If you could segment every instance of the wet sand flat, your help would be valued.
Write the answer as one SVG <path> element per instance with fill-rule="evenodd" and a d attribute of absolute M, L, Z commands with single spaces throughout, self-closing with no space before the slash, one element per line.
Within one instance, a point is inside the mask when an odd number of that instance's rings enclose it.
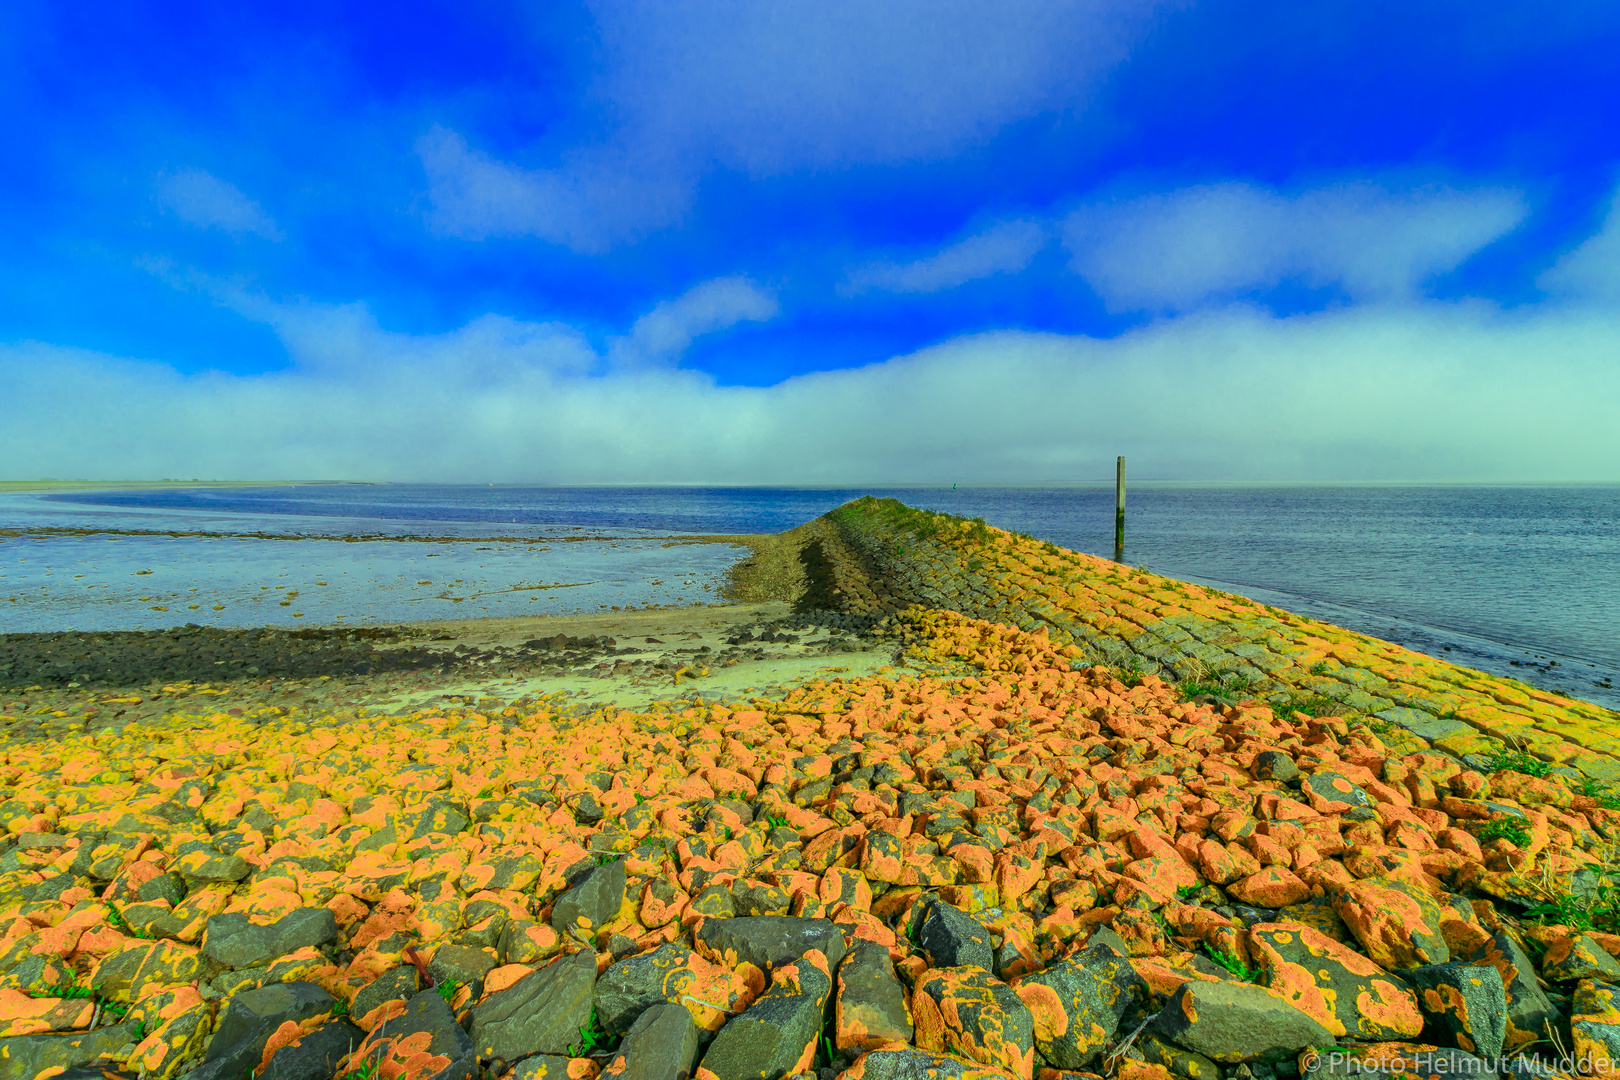
<path fill-rule="evenodd" d="M 854 620 L 846 627 L 805 621 L 786 600 L 605 614 L 434 621 L 377 629 L 252 632 L 205 630 L 99 635 L 52 635 L 60 641 L 41 643 L 39 635 L 0 636 L 0 675 L 13 684 L 0 694 L 0 719 L 14 736 L 109 730 L 171 714 L 201 710 L 234 715 L 307 715 L 324 711 L 402 713 L 425 709 L 474 706 L 497 711 L 545 699 L 554 707 L 585 711 L 606 705 L 645 709 L 658 702 L 778 697 L 811 678 L 858 677 L 905 668 L 899 630 L 877 630 L 876 620 Z M 84 650 L 111 668 L 104 673 L 55 670 L 57 648 Z M 36 646 L 22 658 L 22 644 Z"/>

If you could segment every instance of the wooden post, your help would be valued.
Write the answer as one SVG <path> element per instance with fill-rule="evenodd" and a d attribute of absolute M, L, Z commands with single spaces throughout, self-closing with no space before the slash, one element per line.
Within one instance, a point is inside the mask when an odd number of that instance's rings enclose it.
<path fill-rule="evenodd" d="M 1126 464 L 1124 456 L 1118 456 L 1117 461 L 1116 489 L 1115 550 L 1115 562 L 1124 562 L 1124 541 Z"/>

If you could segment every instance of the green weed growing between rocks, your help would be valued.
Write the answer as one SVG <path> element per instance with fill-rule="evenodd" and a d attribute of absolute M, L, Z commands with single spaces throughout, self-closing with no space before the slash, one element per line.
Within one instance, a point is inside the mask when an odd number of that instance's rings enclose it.
<path fill-rule="evenodd" d="M 1582 783 L 1581 794 L 1598 802 L 1599 806 L 1607 810 L 1620 810 L 1620 795 L 1607 785 L 1600 782 L 1590 777 L 1585 777 Z"/>
<path fill-rule="evenodd" d="M 1211 946 L 1206 942 L 1203 949 L 1211 959 L 1240 981 L 1247 982 L 1253 982 L 1259 973 L 1236 955 L 1219 950 Z"/>
<path fill-rule="evenodd" d="M 1298 712 L 1317 719 L 1326 717 L 1341 716 L 1351 711 L 1347 706 L 1329 697 L 1319 694 L 1295 695 L 1279 706 L 1288 712 Z M 1274 714 L 1279 709 L 1274 708 Z"/>
<path fill-rule="evenodd" d="M 1535 757 L 1528 752 L 1521 749 L 1504 749 L 1486 756 L 1486 767 L 1489 772 L 1512 771 L 1538 778 L 1546 777 L 1551 770 L 1552 765 Z"/>
<path fill-rule="evenodd" d="M 117 905 L 109 901 L 107 905 L 109 913 L 109 923 L 121 932 L 133 937 L 143 939 L 150 939 L 151 935 L 136 930 L 130 927 Z"/>
<path fill-rule="evenodd" d="M 949 528 L 955 528 L 957 519 L 930 511 L 911 508 L 895 499 L 880 499 L 868 496 L 832 511 L 828 516 L 836 519 L 859 520 L 869 515 L 876 517 L 881 524 L 897 532 L 909 533 L 919 542 L 934 538 Z M 990 535 L 982 520 L 977 518 L 979 526 L 984 529 L 986 540 Z"/>
<path fill-rule="evenodd" d="M 1620 863 L 1616 862 L 1617 849 L 1612 842 L 1600 846 L 1597 851 L 1601 861 L 1592 870 L 1596 877 L 1596 885 L 1577 894 L 1571 887 L 1571 879 L 1554 874 L 1550 862 L 1542 860 L 1540 890 L 1547 899 L 1525 909 L 1525 916 L 1547 924 L 1566 926 L 1577 931 L 1596 931 L 1614 933 L 1620 930 Z"/>
<path fill-rule="evenodd" d="M 1148 673 L 1142 666 L 1139 660 L 1133 656 L 1124 664 L 1114 669 L 1115 675 L 1128 687 L 1136 687 L 1141 685 Z"/>
<path fill-rule="evenodd" d="M 834 1015 L 829 1009 L 822 1031 L 816 1041 L 815 1065 L 817 1069 L 826 1068 L 837 1069 L 839 1053 L 835 1039 Z"/>
<path fill-rule="evenodd" d="M 1253 679 L 1240 673 L 1228 673 L 1224 675 L 1189 679 L 1177 685 L 1183 701 L 1191 701 L 1201 696 L 1208 696 L 1224 702 L 1235 703 L 1249 697 L 1254 687 Z"/>
<path fill-rule="evenodd" d="M 1589 900 L 1584 901 L 1569 894 L 1564 894 L 1552 900 L 1527 908 L 1524 914 L 1545 924 L 1563 925 L 1578 931 L 1603 930 L 1611 928 L 1615 923 L 1616 908 L 1612 902 L 1604 904 Z M 1612 894 L 1614 887 L 1610 886 L 1608 891 Z"/>
<path fill-rule="evenodd" d="M 380 1067 L 380 1061 L 376 1059 L 367 1059 L 342 1074 L 343 1080 L 375 1080 Z"/>
<path fill-rule="evenodd" d="M 579 1029 L 579 1041 L 568 1048 L 569 1057 L 591 1057 L 600 1050 L 606 1050 L 613 1037 L 603 1029 L 594 1004 L 588 1023 Z"/>
<path fill-rule="evenodd" d="M 1482 842 L 1497 839 L 1504 839 L 1520 848 L 1528 846 L 1531 841 L 1531 835 L 1523 823 L 1516 818 L 1502 817 L 1487 823 L 1480 831 L 1479 838 Z"/>

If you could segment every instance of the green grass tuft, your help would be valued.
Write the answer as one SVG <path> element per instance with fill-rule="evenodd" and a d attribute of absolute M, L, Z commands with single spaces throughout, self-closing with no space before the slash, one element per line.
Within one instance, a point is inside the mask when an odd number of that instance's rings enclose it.
<path fill-rule="evenodd" d="M 1300 712 L 1317 719 L 1344 715 L 1351 711 L 1348 707 L 1328 696 L 1319 694 L 1296 695 L 1273 711 Z"/>
<path fill-rule="evenodd" d="M 1600 807 L 1609 810 L 1620 810 L 1620 795 L 1606 785 L 1587 776 L 1583 781 L 1580 792 L 1583 796 L 1591 798 L 1597 801 Z"/>
<path fill-rule="evenodd" d="M 1232 954 L 1217 950 L 1205 942 L 1204 947 L 1205 951 L 1211 959 L 1240 981 L 1251 982 L 1257 977 L 1258 971 L 1250 966 L 1238 957 Z"/>
<path fill-rule="evenodd" d="M 588 1025 L 578 1028 L 580 1040 L 568 1048 L 569 1057 L 590 1057 L 600 1049 L 607 1049 L 612 1038 L 602 1027 L 595 1007 L 593 1005 Z"/>
<path fill-rule="evenodd" d="M 1223 675 L 1184 680 L 1176 687 L 1183 701 L 1190 701 L 1202 695 L 1209 695 L 1225 703 L 1234 703 L 1247 699 L 1251 695 L 1256 683 L 1249 677 L 1236 672 Z"/>
<path fill-rule="evenodd" d="M 1504 750 L 1487 755 L 1486 769 L 1490 772 L 1508 771 L 1517 772 L 1538 778 L 1547 776 L 1553 767 L 1550 763 L 1540 760 L 1524 750 Z"/>
<path fill-rule="evenodd" d="M 1526 826 L 1518 819 L 1511 817 L 1501 817 L 1486 824 L 1481 830 L 1479 838 L 1482 842 L 1497 839 L 1506 839 L 1517 847 L 1524 848 L 1531 843 L 1531 835 Z"/>

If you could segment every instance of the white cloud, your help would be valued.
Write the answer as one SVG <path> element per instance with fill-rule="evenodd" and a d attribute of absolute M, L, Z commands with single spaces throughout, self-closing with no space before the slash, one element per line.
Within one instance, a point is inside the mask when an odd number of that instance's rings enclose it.
<path fill-rule="evenodd" d="M 765 321 L 775 316 L 779 309 L 775 297 L 745 277 L 727 277 L 700 283 L 678 298 L 661 303 L 634 323 L 628 336 L 615 340 L 612 349 L 614 361 L 632 363 L 650 360 L 671 359 L 683 352 L 697 336 L 727 328 L 743 321 Z"/>
<path fill-rule="evenodd" d="M 173 173 L 160 175 L 157 182 L 157 193 L 160 202 L 184 222 L 203 228 L 218 228 L 234 235 L 254 234 L 276 242 L 283 238 L 275 222 L 258 203 L 250 199 L 237 187 L 200 169 L 188 168 Z"/>
<path fill-rule="evenodd" d="M 933 159 L 983 141 L 1009 124 L 1048 112 L 1083 107 L 1099 78 L 1125 57 L 1159 12 L 1184 0 L 901 0 L 873 3 L 862 0 L 672 0 L 650 6 L 595 2 L 604 70 L 586 97 L 608 135 L 598 144 L 582 144 L 541 168 L 524 168 L 469 150 L 462 136 L 436 128 L 417 145 L 429 178 L 430 224 L 448 234 L 469 237 L 533 235 L 585 252 L 679 221 L 702 174 L 717 166 L 764 177 L 798 169 L 895 164 Z"/>
<path fill-rule="evenodd" d="M 1074 269 L 1088 280 L 1112 310 L 1184 310 L 1204 302 L 1296 280 L 1309 286 L 1337 286 L 1359 301 L 1413 296 L 1426 278 L 1452 269 L 1489 242 L 1517 226 L 1527 211 L 1518 193 L 1491 187 L 1464 191 L 1435 186 L 1397 190 L 1359 181 L 1288 194 L 1236 183 L 1201 186 L 1170 193 L 1084 207 L 1067 217 L 1064 232 Z"/>
<path fill-rule="evenodd" d="M 1083 102 L 1099 76 L 1121 60 L 1164 3 L 1153 0 L 895 0 L 876 4 L 861 0 L 686 0 L 635 7 L 599 0 L 593 5 L 609 64 L 599 91 L 625 117 L 627 130 L 654 144 L 694 144 L 727 165 L 763 175 L 810 165 L 904 162 L 947 153 L 986 137 L 1008 122 Z"/>
<path fill-rule="evenodd" d="M 12 390 L 0 403 L 0 472 L 9 477 L 158 478 L 172 476 L 450 481 L 771 483 L 1094 478 L 1125 452 L 1140 475 L 1270 479 L 1613 480 L 1620 475 L 1620 446 L 1610 432 L 1620 397 L 1620 315 L 1576 305 L 1508 315 L 1482 304 L 1377 304 L 1289 319 L 1238 306 L 1169 319 L 1113 340 L 1009 332 L 970 337 L 868 367 L 803 376 L 766 388 L 717 386 L 704 375 L 666 365 L 606 368 L 572 329 L 485 317 L 452 334 L 417 338 L 380 331 L 359 309 L 289 309 L 276 322 L 295 364 L 287 371 L 257 376 L 179 375 L 169 366 L 38 345 L 0 347 L 0 382 Z"/>
<path fill-rule="evenodd" d="M 631 238 L 679 219 L 690 204 L 690 192 L 683 177 L 656 176 L 646 162 L 628 163 L 621 156 L 595 151 L 575 155 L 559 168 L 525 170 L 469 149 L 462 136 L 437 126 L 419 140 L 416 148 L 425 168 L 432 207 L 427 216 L 428 225 L 440 234 L 470 239 L 509 235 L 533 235 L 583 253 L 600 253 L 617 240 Z"/>
<path fill-rule="evenodd" d="M 852 269 L 839 291 L 846 295 L 869 289 L 909 293 L 925 293 L 951 288 L 1000 273 L 1015 273 L 1024 269 L 1047 243 L 1046 229 L 1037 221 L 1017 220 L 997 224 L 946 247 L 929 256 L 906 263 L 874 262 Z"/>
<path fill-rule="evenodd" d="M 1548 292 L 1610 302 L 1620 301 L 1620 194 L 1611 203 L 1602 230 L 1562 257 L 1538 279 L 1537 285 Z"/>

